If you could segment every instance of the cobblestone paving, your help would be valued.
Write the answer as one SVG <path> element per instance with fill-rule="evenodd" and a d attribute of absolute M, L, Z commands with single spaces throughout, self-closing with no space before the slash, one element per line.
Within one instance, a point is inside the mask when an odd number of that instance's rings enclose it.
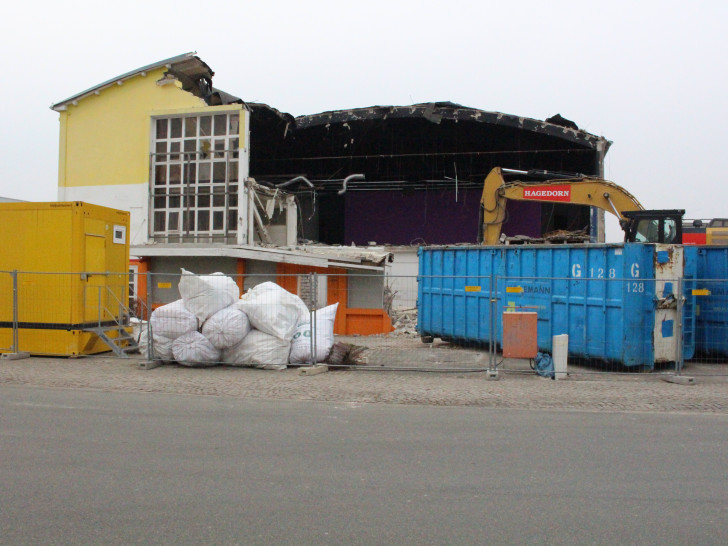
<path fill-rule="evenodd" d="M 0 384 L 112 391 L 156 392 L 245 398 L 332 401 L 351 404 L 364 403 L 417 404 L 446 406 L 468 406 L 527 409 L 565 409 L 599 411 L 728 413 L 728 377 L 697 377 L 696 385 L 686 386 L 664 382 L 660 374 L 606 375 L 574 373 L 569 380 L 557 381 L 541 378 L 531 373 L 501 373 L 499 381 L 488 381 L 482 372 L 455 372 L 446 366 L 443 372 L 384 371 L 373 366 L 356 370 L 339 370 L 313 376 L 301 375 L 296 368 L 274 371 L 227 367 L 195 368 L 168 365 L 150 370 L 138 369 L 140 359 L 122 359 L 111 357 L 91 357 L 75 359 L 35 357 L 23 360 L 0 360 Z"/>

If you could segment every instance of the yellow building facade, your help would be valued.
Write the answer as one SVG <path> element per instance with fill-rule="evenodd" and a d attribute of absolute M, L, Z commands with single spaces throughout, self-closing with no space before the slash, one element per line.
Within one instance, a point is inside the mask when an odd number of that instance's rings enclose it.
<path fill-rule="evenodd" d="M 211 86 L 212 72 L 207 65 L 192 54 L 186 54 L 141 68 L 103 83 L 52 106 L 60 114 L 58 201 L 84 201 L 131 211 L 130 241 L 134 244 L 145 244 L 156 235 L 181 236 L 208 216 L 209 229 L 190 230 L 209 235 L 205 243 L 219 238 L 222 242 L 248 243 L 235 234 L 239 216 L 246 212 L 235 207 L 237 195 L 222 205 L 219 197 L 215 205 L 195 207 L 188 219 L 181 216 L 189 210 L 180 195 L 197 192 L 204 167 L 210 176 L 200 190 L 230 194 L 231 181 L 235 192 L 244 190 L 236 184 L 248 175 L 248 113 L 242 103 L 210 105 L 221 101 Z M 221 115 L 229 125 L 223 136 L 215 125 Z M 227 230 L 212 228 L 213 220 L 218 221 L 222 213 Z M 160 141 L 158 125 L 168 123 L 169 133 Z M 155 208 L 158 228 L 163 215 L 165 229 L 155 229 Z M 193 135 L 188 128 L 190 120 L 197 122 Z M 176 136 L 172 131 L 180 124 L 184 130 Z M 204 134 L 203 126 L 208 119 L 209 134 Z M 175 229 L 167 229 L 172 220 L 176 221 Z M 226 173 L 220 173 L 223 162 L 226 166 Z M 161 173 L 160 164 L 165 164 L 166 172 Z M 232 208 L 236 218 L 228 218 Z M 232 171 L 230 157 L 236 168 Z"/>

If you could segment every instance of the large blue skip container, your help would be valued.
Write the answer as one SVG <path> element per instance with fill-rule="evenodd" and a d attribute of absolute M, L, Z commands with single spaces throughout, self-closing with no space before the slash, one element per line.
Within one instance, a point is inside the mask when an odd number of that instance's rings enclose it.
<path fill-rule="evenodd" d="M 694 261 L 684 261 L 682 246 L 627 244 L 421 247 L 419 251 L 418 308 L 418 330 L 421 336 L 437 337 L 457 342 L 485 344 L 492 340 L 499 345 L 502 340 L 502 313 L 511 310 L 529 310 L 538 312 L 538 348 L 550 352 L 553 335 L 569 334 L 569 356 L 618 362 L 627 366 L 654 367 L 655 362 L 675 362 L 680 344 L 676 337 L 683 333 L 683 358 L 690 358 L 694 350 L 694 307 L 690 301 L 684 305 L 682 327 L 677 326 L 677 294 L 685 267 L 694 268 Z"/>
<path fill-rule="evenodd" d="M 686 292 L 690 294 L 695 293 L 696 317 L 696 352 L 700 354 L 728 356 L 728 246 L 694 246 L 686 248 L 686 259 L 695 260 L 696 264 L 696 276 L 693 282 L 686 281 Z"/>

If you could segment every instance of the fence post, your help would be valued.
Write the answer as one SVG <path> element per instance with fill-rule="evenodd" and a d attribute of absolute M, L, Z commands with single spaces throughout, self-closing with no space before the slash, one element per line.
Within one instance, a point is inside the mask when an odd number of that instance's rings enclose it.
<path fill-rule="evenodd" d="M 101 328 L 102 317 L 101 300 L 102 293 L 101 290 L 101 286 L 99 286 L 97 290 L 97 303 L 98 323 L 98 327 Z"/>
<path fill-rule="evenodd" d="M 127 325 L 131 323 L 126 317 L 131 315 L 130 299 L 127 295 L 126 296 L 130 280 L 130 274 L 128 274 L 120 279 L 121 286 L 120 289 L 120 295 L 118 303 L 118 314 L 116 319 L 120 324 Z"/>
<path fill-rule="evenodd" d="M 0 354 L 0 358 L 4 360 L 13 360 L 27 358 L 30 356 L 30 352 L 19 352 L 19 320 L 18 293 L 17 270 L 13 270 L 11 275 L 13 284 L 13 315 L 12 322 L 13 326 L 12 337 L 12 347 L 10 347 L 10 352 Z"/>
<path fill-rule="evenodd" d="M 308 282 L 310 293 L 310 299 L 311 305 L 309 309 L 310 321 L 309 327 L 310 335 L 310 349 L 311 359 L 310 363 L 312 366 L 316 364 L 316 327 L 315 312 L 318 307 L 317 296 L 318 296 L 317 283 L 317 274 L 314 272 L 309 274 L 309 282 Z"/>
<path fill-rule="evenodd" d="M 148 270 L 145 274 L 146 278 L 146 292 L 147 326 L 147 360 L 151 361 L 154 360 L 154 347 L 153 332 L 151 326 L 152 300 L 152 273 Z"/>
<path fill-rule="evenodd" d="M 18 314 L 18 274 L 17 270 L 13 270 L 12 274 L 13 290 L 13 330 L 12 353 L 18 353 L 19 349 Z"/>
<path fill-rule="evenodd" d="M 495 327 L 497 308 L 497 278 L 495 274 L 495 271 L 491 270 L 490 288 L 489 295 L 490 310 L 489 339 L 489 354 L 488 377 L 494 377 L 497 373 L 495 361 L 496 361 L 495 352 L 495 337 L 496 325 Z"/>
<path fill-rule="evenodd" d="M 683 319 L 684 313 L 685 291 L 685 279 L 681 277 L 676 284 L 678 288 L 677 307 L 677 315 L 676 320 L 679 333 L 676 337 L 677 351 L 675 366 L 675 375 L 680 376 L 684 361 L 684 337 L 685 333 Z"/>

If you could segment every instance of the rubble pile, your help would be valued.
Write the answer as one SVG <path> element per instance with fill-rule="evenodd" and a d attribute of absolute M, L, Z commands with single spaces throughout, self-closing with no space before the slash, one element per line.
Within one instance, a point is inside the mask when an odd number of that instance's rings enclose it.
<path fill-rule="evenodd" d="M 417 331 L 417 321 L 418 317 L 417 312 L 417 308 L 411 308 L 407 309 L 393 309 L 390 316 L 393 326 L 396 329 L 389 335 L 412 337 L 418 337 L 419 335 Z"/>
<path fill-rule="evenodd" d="M 565 230 L 558 230 L 547 233 L 540 237 L 533 237 L 525 235 L 518 235 L 510 237 L 504 237 L 504 241 L 506 245 L 527 244 L 573 244 L 586 243 L 590 242 L 590 236 L 586 229 L 573 231 Z"/>

